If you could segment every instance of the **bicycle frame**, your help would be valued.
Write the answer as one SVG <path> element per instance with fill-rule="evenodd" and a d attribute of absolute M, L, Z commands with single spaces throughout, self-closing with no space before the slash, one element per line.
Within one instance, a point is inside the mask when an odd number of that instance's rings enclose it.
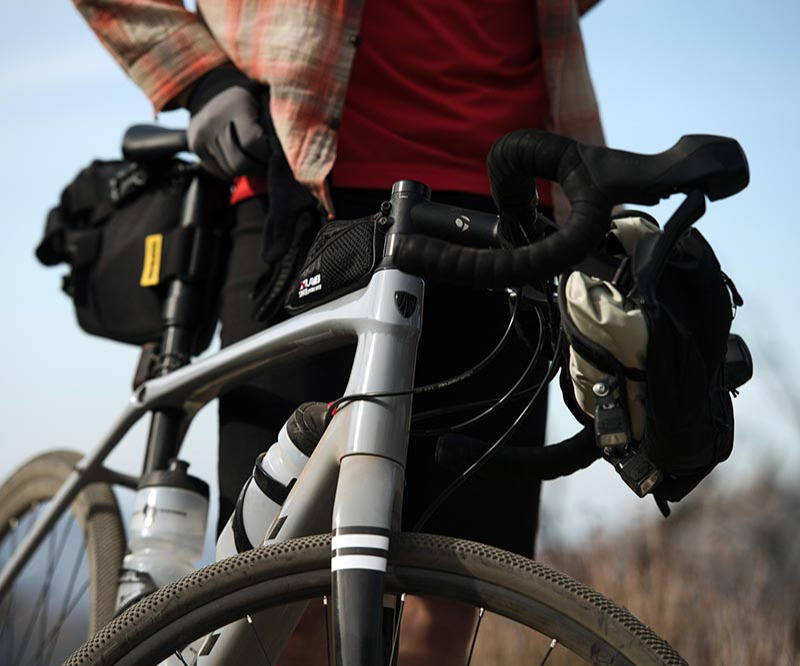
<path fill-rule="evenodd" d="M 177 429 L 179 442 L 195 414 L 224 390 L 255 376 L 355 341 L 356 350 L 345 394 L 393 393 L 389 396 L 355 400 L 338 409 L 261 543 L 280 541 L 332 530 L 332 591 L 336 664 L 378 664 L 382 658 L 381 636 L 383 588 L 391 530 L 399 530 L 417 348 L 422 322 L 424 281 L 393 268 L 391 258 L 395 235 L 420 231 L 476 247 L 503 244 L 498 216 L 429 202 L 430 190 L 420 182 L 399 181 L 393 185 L 391 200 L 381 205 L 382 223 L 391 222 L 384 250 L 384 259 L 366 287 L 314 308 L 226 348 L 209 357 L 145 382 L 133 395 L 130 402 L 99 446 L 80 463 L 0 574 L 0 598 L 49 531 L 85 485 L 102 480 L 135 488 L 138 479 L 106 469 L 103 462 L 134 424 L 147 412 L 183 414 Z M 215 633 L 203 648 L 205 664 L 237 663 L 233 660 L 252 653 L 252 631 L 244 620 Z M 249 622 L 262 625 L 270 660 L 279 654 L 305 604 L 248 617 Z M 264 653 L 265 645 L 260 643 L 255 648 Z"/>
<path fill-rule="evenodd" d="M 128 431 L 145 413 L 164 408 L 178 408 L 186 414 L 186 424 L 199 409 L 218 396 L 222 389 L 266 371 L 334 347 L 357 340 L 356 352 L 346 393 L 406 391 L 412 387 L 423 300 L 423 280 L 392 269 L 377 271 L 367 287 L 300 315 L 227 348 L 214 355 L 142 385 L 101 444 L 82 461 L 1 574 L 0 597 L 56 520 L 85 485 L 103 479 L 126 481 L 103 468 L 103 462 Z M 411 410 L 411 395 L 352 402 L 337 412 L 265 538 L 265 543 L 331 530 L 335 535 L 332 558 L 335 629 L 344 663 L 368 663 L 378 660 L 382 582 L 391 528 L 398 529 Z M 268 644 L 281 647 L 291 626 L 280 636 L 272 636 L 282 623 L 269 622 Z M 400 293 L 412 296 L 416 303 L 411 313 L 395 304 Z M 226 644 L 239 641 L 216 641 L 213 657 L 226 659 Z M 359 626 L 361 638 L 354 644 L 342 637 L 355 635 L 342 624 Z"/>

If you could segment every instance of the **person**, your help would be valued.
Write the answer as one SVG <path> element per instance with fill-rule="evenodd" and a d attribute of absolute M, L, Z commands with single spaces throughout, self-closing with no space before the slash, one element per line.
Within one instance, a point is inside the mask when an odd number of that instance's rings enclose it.
<path fill-rule="evenodd" d="M 599 0 L 417 0 L 401 3 L 384 1 L 198 0 L 195 13 L 178 0 L 72 0 L 99 38 L 159 112 L 182 107 L 190 110 L 189 144 L 213 174 L 233 182 L 231 202 L 235 212 L 229 267 L 220 302 L 221 344 L 225 347 L 282 319 L 275 276 L 287 273 L 286 256 L 301 256 L 319 222 L 311 213 L 321 206 L 326 217 L 355 218 L 375 212 L 394 181 L 414 178 L 431 186 L 435 201 L 493 211 L 484 159 L 494 140 L 512 129 L 538 126 L 594 145 L 604 142 L 578 21 Z M 220 526 L 226 520 L 256 455 L 270 445 L 289 413 L 303 400 L 329 400 L 342 395 L 352 354 L 340 351 L 319 356 L 279 377 L 266 376 L 220 396 Z M 482 359 L 498 340 L 509 318 L 504 295 L 428 285 L 416 378 L 418 385 L 455 375 Z M 434 516 L 425 530 L 477 540 L 532 557 L 537 524 L 539 484 L 480 479 L 463 485 Z M 401 649 L 401 663 L 434 663 L 454 653 L 441 642 L 465 641 L 474 618 L 453 605 L 438 607 L 424 606 L 404 624 L 418 623 L 423 639 Z M 502 395 L 518 375 L 520 354 L 531 353 L 523 340 L 518 340 L 473 383 L 463 383 L 415 403 L 415 411 Z M 402 523 L 408 528 L 453 476 L 434 463 L 432 441 L 410 444 Z M 544 438 L 545 399 L 512 443 L 541 446 Z M 539 201 L 561 218 L 566 205 L 558 190 L 542 184 Z M 495 438 L 510 416 L 507 410 L 469 433 L 478 437 Z"/>

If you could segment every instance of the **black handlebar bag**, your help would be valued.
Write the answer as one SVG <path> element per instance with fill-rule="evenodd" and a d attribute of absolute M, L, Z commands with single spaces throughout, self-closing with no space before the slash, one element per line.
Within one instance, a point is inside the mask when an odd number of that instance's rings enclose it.
<path fill-rule="evenodd" d="M 71 272 L 63 278 L 62 288 L 72 298 L 79 326 L 89 334 L 137 345 L 159 340 L 164 330 L 163 307 L 170 278 L 177 276 L 206 283 L 209 287 L 193 345 L 193 354 L 206 348 L 213 333 L 216 314 L 216 296 L 211 285 L 218 280 L 224 241 L 223 224 L 216 230 L 179 227 L 184 197 L 192 177 L 193 167 L 182 160 L 170 159 L 147 164 L 119 161 L 95 161 L 80 172 L 61 194 L 60 204 L 49 212 L 43 239 L 36 250 L 36 256 L 44 265 L 69 264 Z M 216 246 L 206 256 L 218 256 L 198 266 L 196 258 L 198 246 Z"/>
<path fill-rule="evenodd" d="M 580 421 L 595 428 L 596 441 L 603 454 L 630 487 L 641 496 L 651 493 L 661 501 L 678 501 L 691 491 L 716 465 L 729 457 L 733 444 L 734 421 L 731 395 L 750 377 L 752 364 L 742 338 L 730 334 L 734 307 L 743 303 L 734 285 L 722 271 L 711 246 L 695 228 L 688 229 L 676 239 L 661 231 L 647 214 L 623 213 L 614 219 L 602 252 L 588 265 L 560 278 L 559 301 L 562 325 L 569 343 L 560 380 L 566 403 Z"/>

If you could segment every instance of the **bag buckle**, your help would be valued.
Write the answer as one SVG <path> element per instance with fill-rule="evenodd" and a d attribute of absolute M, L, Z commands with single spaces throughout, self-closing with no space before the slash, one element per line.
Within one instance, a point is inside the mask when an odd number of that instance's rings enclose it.
<path fill-rule="evenodd" d="M 606 456 L 607 460 L 611 463 L 624 482 L 640 497 L 644 497 L 654 489 L 662 480 L 663 474 L 647 457 L 639 446 L 625 448 L 615 456 Z"/>
<path fill-rule="evenodd" d="M 615 393 L 617 383 L 615 379 L 609 377 L 602 381 L 595 383 L 592 388 L 595 399 L 594 422 L 596 443 L 605 452 L 611 454 L 607 449 L 615 449 L 627 446 L 632 440 L 628 420 L 628 414 Z"/>
<path fill-rule="evenodd" d="M 109 196 L 114 205 L 118 206 L 134 196 L 146 186 L 149 180 L 147 171 L 138 164 L 134 162 L 124 166 L 110 179 L 109 186 Z"/>

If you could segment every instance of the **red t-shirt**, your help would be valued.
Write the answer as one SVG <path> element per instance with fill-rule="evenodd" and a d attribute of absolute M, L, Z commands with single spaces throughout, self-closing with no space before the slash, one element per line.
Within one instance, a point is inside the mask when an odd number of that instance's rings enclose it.
<path fill-rule="evenodd" d="M 526 127 L 545 127 L 549 107 L 536 27 L 536 3 L 529 0 L 418 0 L 405 3 L 377 0 L 365 3 L 361 27 L 361 43 L 357 51 L 346 98 L 333 177 L 335 186 L 388 189 L 395 180 L 410 179 L 423 181 L 434 189 L 489 194 L 485 163 L 486 155 L 496 139 L 509 131 Z M 538 184 L 541 202 L 551 204 L 550 191 Z"/>
<path fill-rule="evenodd" d="M 538 42 L 536 3 L 531 0 L 412 0 L 400 3 L 389 0 L 366 1 L 361 22 L 361 40 L 354 62 L 341 124 L 333 181 L 334 186 L 387 189 L 399 179 L 421 180 L 435 190 L 490 194 L 485 162 L 486 156 L 494 141 L 510 130 L 545 126 L 550 108 Z M 266 179 L 244 178 L 235 184 L 234 201 L 263 192 Z M 540 201 L 551 206 L 552 200 L 548 181 L 538 181 Z"/>

